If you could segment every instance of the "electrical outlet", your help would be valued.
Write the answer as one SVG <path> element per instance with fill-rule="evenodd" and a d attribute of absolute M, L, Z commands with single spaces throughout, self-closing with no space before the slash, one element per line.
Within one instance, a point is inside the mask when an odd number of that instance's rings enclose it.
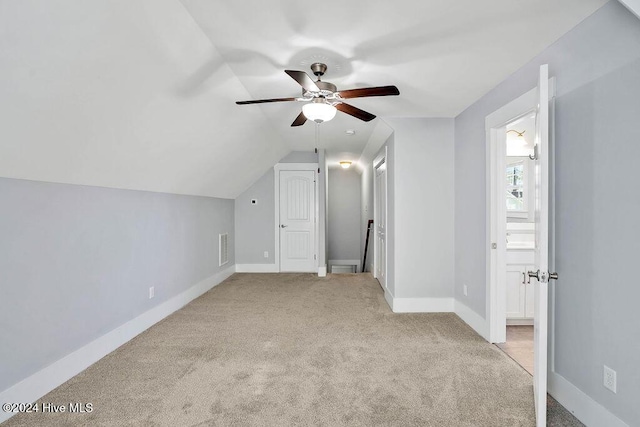
<path fill-rule="evenodd" d="M 617 381 L 616 376 L 617 378 L 616 372 L 612 369 L 605 365 L 604 364 L 603 379 L 603 383 L 604 387 L 608 389 L 614 393 L 617 393 L 616 388 L 617 390 Z"/>
<path fill-rule="evenodd" d="M 153 286 L 149 288 L 149 299 L 150 299 L 154 298 L 155 294 L 155 289 Z"/>
<path fill-rule="evenodd" d="M 264 251 L 264 258 L 268 258 L 269 257 L 269 253 L 268 251 Z"/>
<path fill-rule="evenodd" d="M 468 295 L 468 289 L 466 284 L 463 284 L 463 295 L 466 296 Z"/>

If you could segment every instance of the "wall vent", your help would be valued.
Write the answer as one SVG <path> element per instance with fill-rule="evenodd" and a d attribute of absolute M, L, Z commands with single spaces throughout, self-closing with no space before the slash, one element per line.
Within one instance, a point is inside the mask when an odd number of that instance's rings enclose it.
<path fill-rule="evenodd" d="M 223 233 L 225 234 L 219 234 L 219 266 L 225 265 L 229 262 L 228 255 L 228 233 Z"/>

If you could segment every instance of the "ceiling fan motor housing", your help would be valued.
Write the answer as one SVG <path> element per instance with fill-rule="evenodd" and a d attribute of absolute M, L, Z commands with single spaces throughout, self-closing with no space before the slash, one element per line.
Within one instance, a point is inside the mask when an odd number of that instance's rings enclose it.
<path fill-rule="evenodd" d="M 328 91 L 333 92 L 337 92 L 337 88 L 334 84 L 327 82 L 322 81 L 319 81 L 315 82 L 319 89 Z"/>
<path fill-rule="evenodd" d="M 325 91 L 333 93 L 337 92 L 337 88 L 334 84 L 327 82 L 320 81 L 320 77 L 323 76 L 327 69 L 326 64 L 322 63 L 313 63 L 310 67 L 314 75 L 318 77 L 318 81 L 314 82 L 321 91 Z M 323 93 L 324 96 L 328 95 L 327 93 Z"/>
<path fill-rule="evenodd" d="M 319 77 L 323 76 L 327 69 L 327 68 L 326 64 L 322 63 L 312 63 L 310 67 L 315 76 Z"/>

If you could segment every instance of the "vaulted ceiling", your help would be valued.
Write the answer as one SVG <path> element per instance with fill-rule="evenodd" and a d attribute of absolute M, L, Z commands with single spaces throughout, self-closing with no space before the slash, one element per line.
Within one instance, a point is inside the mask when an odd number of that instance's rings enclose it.
<path fill-rule="evenodd" d="M 372 2 L 363 0 L 310 2 L 296 0 L 266 1 L 157 0 L 0 0 L 0 176 L 45 181 L 234 198 L 289 151 L 326 148 L 329 159 L 358 158 L 377 122 L 387 117 L 453 117 L 606 2 L 602 0 L 475 1 L 403 0 Z M 282 71 L 286 68 L 304 70 L 315 60 L 330 66 L 324 78 L 340 89 L 395 84 L 400 90 L 401 96 L 352 100 L 354 105 L 380 116 L 368 124 L 340 113 L 333 121 L 321 124 L 318 141 L 312 122 L 296 129 L 289 126 L 302 107 L 297 103 L 236 106 L 235 100 L 298 96 L 300 87 Z M 357 131 L 353 137 L 345 134 L 347 128 Z"/>

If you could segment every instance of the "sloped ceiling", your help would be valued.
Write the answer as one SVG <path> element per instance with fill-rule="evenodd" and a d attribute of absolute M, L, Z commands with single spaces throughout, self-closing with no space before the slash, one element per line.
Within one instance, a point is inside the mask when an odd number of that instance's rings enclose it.
<path fill-rule="evenodd" d="M 79 1 L 20 0 L 0 2 L 0 145 L 0 176 L 66 183 L 232 198 L 239 194 L 289 151 L 259 108 L 239 114 L 233 108 L 235 99 L 251 96 L 178 0 L 125 1 L 103 0 Z M 211 60 L 220 64 L 194 94 L 190 90 L 191 82 L 202 65 Z"/>
<path fill-rule="evenodd" d="M 358 159 L 378 121 L 387 117 L 453 117 L 606 2 L 602 0 L 475 1 L 403 0 L 372 2 L 363 0 L 310 2 L 299 1 L 121 0 L 0 0 L 0 176 L 57 182 L 233 198 L 288 152 L 326 148 L 329 160 Z M 295 129 L 289 126 L 300 110 L 299 103 L 235 106 L 234 100 L 297 96 L 300 88 L 282 71 L 286 68 L 308 70 L 309 63 L 320 60 L 330 67 L 324 79 L 344 88 L 396 84 L 402 96 L 353 100 L 353 104 L 381 117 L 367 124 L 339 113 L 335 120 L 321 125 L 317 141 L 313 123 Z M 356 129 L 356 136 L 346 136 L 346 129 Z"/>

